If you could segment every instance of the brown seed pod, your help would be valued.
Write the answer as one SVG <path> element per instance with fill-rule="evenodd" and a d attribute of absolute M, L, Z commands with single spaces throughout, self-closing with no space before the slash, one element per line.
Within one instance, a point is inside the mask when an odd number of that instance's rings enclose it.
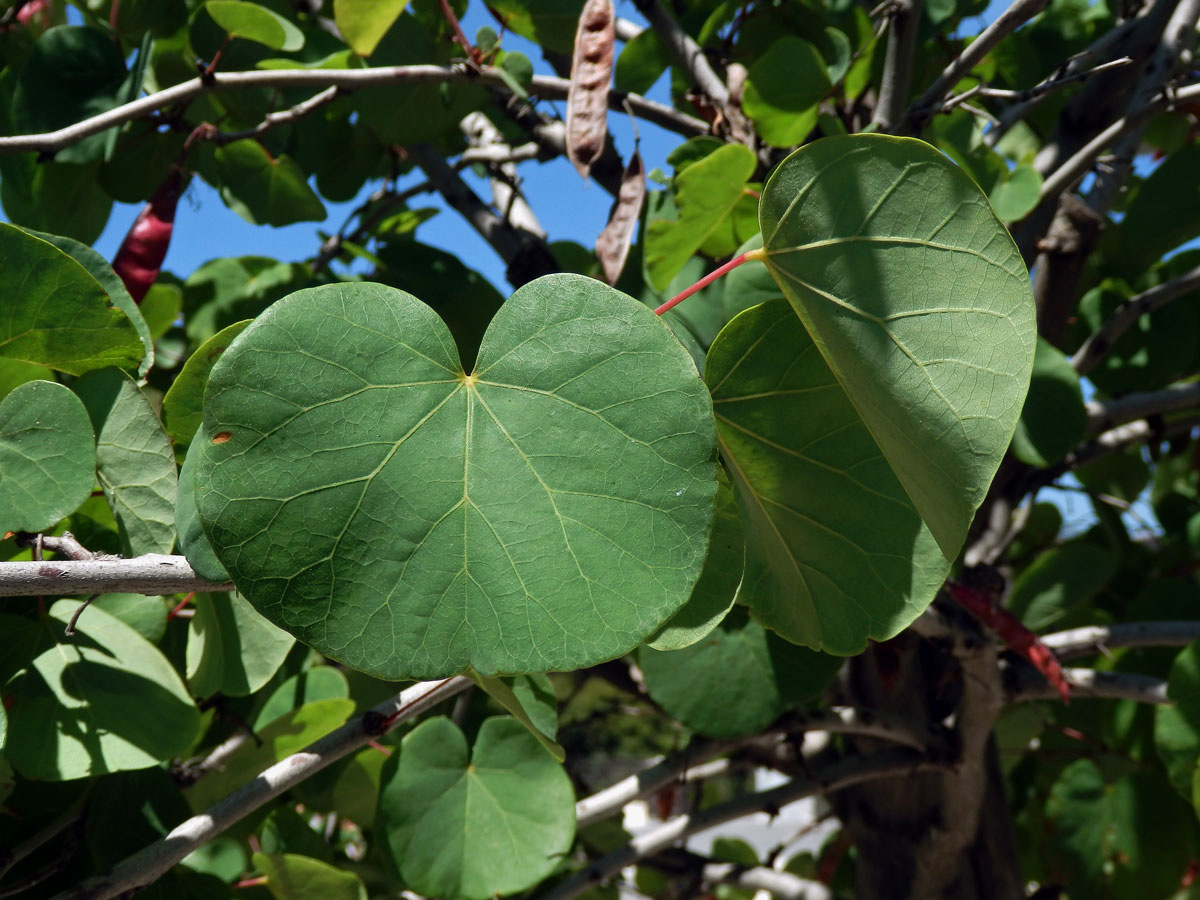
<path fill-rule="evenodd" d="M 567 104 L 566 145 L 568 158 L 583 177 L 587 177 L 591 166 L 603 150 L 607 133 L 607 96 L 613 70 L 615 35 L 615 13 L 612 0 L 588 0 L 581 13 L 576 35 Z"/>
<path fill-rule="evenodd" d="M 643 162 L 636 148 L 624 170 L 617 198 L 612 207 L 608 223 L 598 237 L 595 247 L 597 257 L 603 269 L 607 281 L 614 285 L 623 270 L 646 191 Z"/>

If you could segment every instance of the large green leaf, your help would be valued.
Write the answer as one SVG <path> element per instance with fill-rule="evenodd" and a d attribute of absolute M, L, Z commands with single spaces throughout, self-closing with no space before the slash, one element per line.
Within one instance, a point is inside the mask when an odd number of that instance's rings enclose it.
<path fill-rule="evenodd" d="M 8 531 L 40 532 L 48 529 L 75 510 L 90 494 L 95 478 L 95 451 L 92 427 L 82 403 L 68 388 L 53 382 L 33 381 L 18 386 L 0 402 L 0 533 Z"/>
<path fill-rule="evenodd" d="M 229 594 L 198 594 L 194 601 L 195 615 L 189 624 L 186 659 L 188 684 L 193 694 L 204 698 L 218 692 L 230 696 L 247 696 L 256 692 L 267 683 L 279 668 L 294 644 L 294 638 L 261 617 L 237 592 Z"/>
<path fill-rule="evenodd" d="M 592 279 L 563 274 L 532 281 L 509 298 L 488 329 L 474 374 L 464 375 L 447 327 L 420 300 L 380 285 L 348 284 L 301 291 L 270 308 L 229 347 L 210 375 L 196 477 L 198 510 L 213 548 L 245 596 L 267 617 L 332 658 L 384 678 L 441 677 L 471 666 L 483 674 L 554 671 L 592 665 L 630 650 L 686 602 L 704 561 L 716 487 L 711 406 L 692 361 L 670 332 L 644 305 Z"/>
<path fill-rule="evenodd" d="M 1192 799 L 1194 778 L 1197 770 L 1197 761 L 1200 756 L 1200 642 L 1193 642 L 1177 656 L 1171 668 L 1168 684 L 1168 696 L 1174 705 L 1155 707 L 1154 739 L 1158 752 L 1166 768 L 1171 784 L 1188 800 Z"/>
<path fill-rule="evenodd" d="M 175 503 L 177 491 L 177 475 L 173 452 L 158 417 L 148 399 L 128 375 L 114 368 L 91 373 L 78 380 L 73 386 L 90 415 L 97 437 L 97 476 L 113 511 L 127 554 L 135 556 L 147 553 L 170 553 L 175 541 Z"/>
<path fill-rule="evenodd" d="M 762 622 L 794 642 L 841 655 L 861 652 L 868 638 L 883 640 L 896 635 L 929 605 L 947 574 L 948 564 L 863 421 L 788 305 L 779 299 L 742 312 L 721 333 L 709 351 L 706 377 L 712 392 L 722 452 L 742 515 L 746 536 L 746 568 L 739 596 Z"/>
<path fill-rule="evenodd" d="M 194 473 L 198 456 L 197 445 L 192 445 L 179 471 L 175 511 L 175 525 L 178 538 L 177 551 L 185 556 L 189 564 L 200 577 L 218 583 L 230 582 L 230 576 L 218 559 L 202 527 L 196 506 Z"/>
<path fill-rule="evenodd" d="M 637 654 L 650 696 L 668 712 L 690 728 L 711 737 L 730 738 L 753 734 L 770 724 L 788 708 L 818 696 L 842 664 L 843 659 L 804 648 L 784 640 L 752 620 L 743 606 L 736 606 L 708 637 L 680 651 L 662 652 L 644 647 Z"/>
<path fill-rule="evenodd" d="M 13 696 L 6 753 L 13 766 L 26 777 L 47 780 L 65 780 L 156 765 L 188 749 L 200 724 L 200 715 L 174 669 L 157 649 L 129 627 L 101 609 L 87 609 L 76 624 L 76 636 L 43 652 L 5 690 Z M 81 604 L 76 600 L 60 600 L 49 611 L 56 628 L 66 623 Z"/>
<path fill-rule="evenodd" d="M 563 768 L 542 751 L 521 724 L 510 718 L 490 718 L 482 724 L 470 755 L 464 734 L 450 720 L 440 717 L 424 722 L 403 739 L 401 750 L 385 766 L 377 821 L 405 884 L 425 896 L 479 900 L 518 892 L 538 883 L 553 871 L 573 843 L 575 821 L 573 788 Z"/>
<path fill-rule="evenodd" d="M 506 28 L 554 52 L 570 54 L 573 46 L 580 14 L 584 5 L 584 0 L 494 0 L 487 5 Z"/>
<path fill-rule="evenodd" d="M 1015 579 L 1008 603 L 1009 609 L 1032 630 L 1039 631 L 1054 625 L 1092 600 L 1116 574 L 1117 561 L 1110 549 L 1083 541 L 1075 541 L 1044 551 Z"/>
<path fill-rule="evenodd" d="M 741 144 L 727 144 L 690 165 L 676 176 L 674 184 L 674 200 L 678 218 L 650 221 L 646 228 L 644 261 L 649 283 L 657 289 L 663 290 L 688 259 L 704 244 L 706 239 L 724 222 L 745 194 L 746 184 L 758 163 L 753 151 Z"/>
<path fill-rule="evenodd" d="M 98 29 L 76 26 L 59 26 L 48 30 L 38 39 L 18 76 L 12 103 L 12 118 L 18 132 L 38 132 L 53 131 L 106 111 L 117 104 L 119 91 L 127 74 L 120 48 Z M 84 163 L 98 160 L 103 153 L 106 138 L 103 132 L 85 138 L 57 152 L 56 157 L 59 162 Z"/>
<path fill-rule="evenodd" d="M 0 281 L 13 287 L 4 316 L 0 318 L 0 357 L 48 366 L 73 375 L 108 366 L 134 368 L 142 355 L 142 347 L 133 325 L 123 313 L 109 306 L 110 299 L 100 284 L 78 262 L 48 242 L 10 225 L 0 223 Z"/>
<path fill-rule="evenodd" d="M 796 151 L 775 170 L 764 187 L 760 213 L 767 263 L 949 560 L 958 555 L 969 525 L 1013 436 L 1030 378 L 1036 339 L 1035 310 L 1026 270 L 1012 240 L 975 184 L 945 157 L 921 141 L 877 135 L 856 135 L 821 140 Z"/>
<path fill-rule="evenodd" d="M 35 162 L 32 155 L 0 157 L 0 195 L 6 216 L 14 223 L 37 230 L 65 235 L 85 243 L 96 241 L 103 231 L 111 213 L 112 200 L 99 185 L 97 178 L 99 164 L 81 165 L 56 162 Z"/>

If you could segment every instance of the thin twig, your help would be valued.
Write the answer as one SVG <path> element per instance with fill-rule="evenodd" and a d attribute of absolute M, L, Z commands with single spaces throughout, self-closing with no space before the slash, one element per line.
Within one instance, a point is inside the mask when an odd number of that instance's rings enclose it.
<path fill-rule="evenodd" d="M 967 74 L 1002 40 L 1035 15 L 1039 13 L 1049 5 L 1049 0 L 1015 0 L 1013 4 L 980 33 L 946 68 L 909 110 L 905 118 L 909 129 L 913 133 L 919 133 L 938 108 L 949 91 Z"/>
<path fill-rule="evenodd" d="M 267 113 L 261 122 L 250 128 L 233 132 L 212 131 L 204 137 L 220 146 L 240 140 L 257 138 L 276 127 L 297 122 L 346 93 L 345 89 L 336 85 L 325 89 L 311 97 L 285 110 Z"/>
<path fill-rule="evenodd" d="M 1088 417 L 1088 433 L 1095 434 L 1135 420 L 1200 406 L 1200 382 L 1190 382 L 1171 385 L 1162 390 L 1131 394 L 1104 401 L 1089 401 L 1085 404 Z"/>
<path fill-rule="evenodd" d="M 186 820 L 161 839 L 125 859 L 106 874 L 91 878 L 57 895 L 55 900 L 108 900 L 129 895 L 155 881 L 191 852 L 214 838 L 238 821 L 305 779 L 365 745 L 382 733 L 378 724 L 390 720 L 388 728 L 412 718 L 469 686 L 472 682 L 462 675 L 440 681 L 420 683 L 409 688 L 298 752 L 271 766 L 202 813 Z"/>
<path fill-rule="evenodd" d="M 262 70 L 216 73 L 208 80 L 197 77 L 114 108 L 69 126 L 51 132 L 0 137 L 0 153 L 54 152 L 111 127 L 147 117 L 159 109 L 188 101 L 209 91 L 229 91 L 260 87 L 293 88 L 303 87 L 324 88 L 337 87 L 350 90 L 399 84 L 434 83 L 483 83 L 507 94 L 511 91 L 495 67 L 483 67 L 477 71 L 463 66 L 414 65 L 357 69 L 306 69 Z M 636 94 L 609 91 L 608 108 L 619 112 L 626 101 L 639 117 L 685 136 L 708 134 L 709 126 L 703 121 Z M 545 99 L 566 99 L 570 80 L 535 74 L 530 85 L 531 92 Z"/>
<path fill-rule="evenodd" d="M 1200 288 L 1200 265 L 1178 276 L 1132 297 L 1122 303 L 1100 327 L 1086 339 L 1070 360 L 1071 364 L 1080 375 L 1085 375 L 1107 356 L 1119 337 L 1142 316 L 1160 308 L 1170 302 Z"/>
<path fill-rule="evenodd" d="M 1105 671 L 1082 668 L 1063 668 L 1063 675 L 1070 687 L 1071 698 L 1114 699 L 1128 699 L 1148 704 L 1167 705 L 1171 702 L 1167 696 L 1167 683 L 1160 679 L 1136 673 Z M 1023 662 L 1005 666 L 1005 687 L 1009 703 L 1037 700 L 1060 700 L 1058 692 L 1047 680 L 1030 665 Z"/>
<path fill-rule="evenodd" d="M 723 112 L 729 101 L 728 88 L 711 66 L 702 49 L 678 24 L 673 17 L 658 0 L 635 0 L 635 5 L 659 35 L 672 56 L 690 77 L 693 84 Z"/>
<path fill-rule="evenodd" d="M 1184 646 L 1200 638 L 1200 621 L 1151 621 L 1085 626 L 1043 636 L 1042 641 L 1062 660 L 1099 654 L 1110 648 L 1123 647 Z"/>
<path fill-rule="evenodd" d="M 657 853 L 690 835 L 754 813 L 766 811 L 775 813 L 788 804 L 807 797 L 830 793 L 868 780 L 906 776 L 942 768 L 908 749 L 899 749 L 878 754 L 854 756 L 840 759 L 821 769 L 810 779 L 798 778 L 771 790 L 744 796 L 716 805 L 698 813 L 678 816 L 635 838 L 626 845 L 596 861 L 541 896 L 538 900 L 570 900 L 642 858 Z"/>

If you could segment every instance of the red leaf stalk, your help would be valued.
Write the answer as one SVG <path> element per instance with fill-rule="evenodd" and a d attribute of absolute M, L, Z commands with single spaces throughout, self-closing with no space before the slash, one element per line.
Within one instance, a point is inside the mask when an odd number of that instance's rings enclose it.
<path fill-rule="evenodd" d="M 177 203 L 188 183 L 188 176 L 178 166 L 173 168 L 137 216 L 112 262 L 113 269 L 123 282 L 135 302 L 140 303 L 156 279 L 169 248 Z"/>
<path fill-rule="evenodd" d="M 753 250 L 738 256 L 721 266 L 654 310 L 656 315 L 662 315 L 689 297 L 747 261 L 760 260 L 764 259 L 766 255 L 762 250 Z"/>
<path fill-rule="evenodd" d="M 985 594 L 963 585 L 947 581 L 946 586 L 952 598 L 971 613 L 998 636 L 1009 649 L 1026 659 L 1055 687 L 1065 704 L 1069 702 L 1069 686 L 1064 676 L 1058 659 L 1048 647 L 1010 611 L 993 603 Z"/>

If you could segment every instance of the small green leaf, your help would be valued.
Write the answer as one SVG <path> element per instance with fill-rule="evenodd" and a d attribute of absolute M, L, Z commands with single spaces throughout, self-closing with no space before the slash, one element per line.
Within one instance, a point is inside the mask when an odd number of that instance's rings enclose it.
<path fill-rule="evenodd" d="M 186 361 L 164 396 L 162 403 L 164 427 L 171 440 L 178 446 L 189 446 L 202 421 L 204 390 L 210 373 L 217 360 L 233 341 L 250 323 L 248 319 L 228 326 L 202 343 Z"/>
<path fill-rule="evenodd" d="M 334 20 L 349 46 L 362 56 L 370 56 L 384 35 L 407 6 L 409 0 L 334 0 L 333 9 Z"/>
<path fill-rule="evenodd" d="M 247 742 L 226 763 L 222 770 L 210 773 L 190 787 L 187 792 L 188 800 L 194 810 L 207 809 L 211 804 L 256 776 L 264 769 L 292 754 L 302 750 L 310 744 L 340 727 L 354 713 L 355 705 L 351 699 L 332 698 L 311 702 L 276 719 L 255 734 L 261 743 Z"/>
<path fill-rule="evenodd" d="M 1045 630 L 1081 608 L 1096 596 L 1116 573 L 1116 559 L 1109 549 L 1082 541 L 1075 541 L 1044 551 L 1015 579 L 1008 603 L 1010 611 L 1022 620 L 1033 631 Z"/>
<path fill-rule="evenodd" d="M 1010 235 L 995 216 L 982 193 L 959 168 L 927 144 L 912 139 L 863 134 L 822 139 L 795 152 L 773 172 L 763 190 L 760 217 L 768 265 L 948 559 L 956 558 L 973 518 L 1010 443 L 1028 387 L 1036 341 L 1035 311 L 1028 275 Z"/>
<path fill-rule="evenodd" d="M 859 415 L 786 302 L 776 300 L 740 313 L 721 333 L 709 351 L 706 378 L 712 392 L 721 448 L 746 529 L 746 564 L 739 598 L 753 609 L 756 618 L 791 641 L 838 654 L 860 653 L 868 639 L 885 640 L 902 630 L 932 602 L 950 567 Z"/>
<path fill-rule="evenodd" d="M 1171 668 L 1168 683 L 1168 697 L 1174 704 L 1155 707 L 1154 739 L 1158 754 L 1164 763 L 1171 785 L 1190 801 L 1200 753 L 1200 641 L 1192 643 L 1177 656 Z"/>
<path fill-rule="evenodd" d="M 252 864 L 266 875 L 266 886 L 275 900 L 367 900 L 367 892 L 358 874 L 340 869 L 326 862 L 293 854 L 277 854 L 253 853 Z"/>
<path fill-rule="evenodd" d="M 160 421 L 149 401 L 128 375 L 114 368 L 87 374 L 74 383 L 73 388 L 87 409 L 97 436 L 97 475 L 115 517 L 127 555 L 134 556 L 150 553 L 170 553 L 175 541 L 175 503 L 177 491 L 177 476 L 174 455 Z"/>
<path fill-rule="evenodd" d="M 557 702 L 553 687 L 548 677 L 543 674 L 522 675 L 501 677 L 480 675 L 468 670 L 468 676 L 494 700 L 521 722 L 556 761 L 562 763 L 565 759 L 565 751 L 554 739 L 557 729 Z"/>
<path fill-rule="evenodd" d="M 732 608 L 744 568 L 744 534 L 741 518 L 728 479 L 722 471 L 719 481 L 713 529 L 707 558 L 700 577 L 686 605 L 645 642 L 651 649 L 662 651 L 678 650 L 696 643 L 712 632 Z"/>
<path fill-rule="evenodd" d="M 154 766 L 185 751 L 196 737 L 200 715 L 174 669 L 160 652 L 132 629 L 101 609 L 87 609 L 76 624 L 77 635 L 43 652 L 6 688 L 13 696 L 7 754 L 14 767 L 27 778 L 57 781 Z M 66 623 L 81 604 L 76 600 L 59 600 L 48 613 L 58 628 Z"/>
<path fill-rule="evenodd" d="M 42 365 L 75 375 L 106 366 L 134 368 L 142 357 L 142 346 L 134 327 L 122 311 L 111 308 L 108 293 L 85 268 L 57 247 L 14 226 L 0 223 L 0 282 L 21 287 L 9 298 L 5 315 L 0 320 L 0 357 Z"/>
<path fill-rule="evenodd" d="M 645 28 L 623 46 L 616 60 L 614 74 L 614 88 L 619 91 L 645 94 L 658 80 L 671 64 L 671 56 L 655 28 Z"/>
<path fill-rule="evenodd" d="M 272 49 L 287 52 L 294 52 L 303 48 L 305 41 L 303 33 L 294 24 L 277 13 L 257 3 L 240 0 L 206 0 L 205 9 L 215 22 L 233 37 L 244 38 L 264 45 Z"/>
<path fill-rule="evenodd" d="M 584 5 L 584 0 L 493 0 L 487 5 L 507 29 L 548 49 L 561 53 L 570 54 L 573 47 L 580 14 Z"/>
<path fill-rule="evenodd" d="M 556 671 L 590 665 L 630 651 L 687 601 L 704 561 L 716 487 L 715 443 L 708 395 L 692 361 L 667 327 L 642 304 L 588 277 L 558 274 L 532 282 L 514 293 L 491 322 L 473 375 L 463 374 L 449 331 L 429 308 L 409 295 L 372 283 L 334 285 L 295 293 L 258 318 L 219 359 L 209 378 L 196 478 L 199 517 L 218 557 L 244 594 L 266 617 L 332 658 L 384 679 L 441 677 L 472 667 L 484 674 Z"/>
<path fill-rule="evenodd" d="M 819 102 L 830 92 L 831 85 L 825 63 L 814 45 L 798 37 L 787 35 L 774 42 L 767 51 L 753 63 L 748 72 L 743 97 L 743 109 L 755 124 L 762 139 L 772 147 L 790 147 L 801 143 L 816 125 Z"/>
<path fill-rule="evenodd" d="M 279 668 L 294 644 L 294 638 L 262 618 L 238 593 L 225 594 L 197 594 L 194 600 L 195 615 L 189 624 L 186 659 L 188 684 L 193 694 L 205 698 L 219 692 L 232 697 L 247 696 L 256 692 L 267 683 Z"/>
<path fill-rule="evenodd" d="M 787 709 L 818 696 L 842 664 L 842 659 L 794 645 L 753 621 L 744 607 L 736 606 L 708 637 L 682 650 L 662 652 L 645 647 L 638 650 L 638 659 L 652 700 L 691 729 L 713 738 L 733 738 L 753 734 L 769 725 Z"/>
<path fill-rule="evenodd" d="M 344 699 L 349 697 L 349 686 L 344 674 L 332 666 L 320 665 L 288 678 L 272 692 L 254 719 L 253 727 L 256 733 L 277 719 L 310 702 L 329 699 Z"/>
<path fill-rule="evenodd" d="M 218 188 L 225 203 L 251 224 L 279 227 L 305 221 L 323 221 L 327 214 L 323 203 L 308 184 L 306 174 L 286 155 L 272 157 L 258 141 L 245 139 L 219 147 L 213 153 Z M 238 0 L 220 0 L 220 2 L 238 2 Z"/>
<path fill-rule="evenodd" d="M 510 718 L 491 718 L 482 723 L 469 759 L 467 741 L 457 726 L 442 716 L 424 722 L 404 738 L 400 751 L 385 764 L 377 823 L 404 883 L 425 896 L 481 900 L 522 891 L 536 884 L 557 868 L 573 842 L 575 821 L 573 788 L 563 768 L 539 749 L 535 740 L 521 724 Z"/>
<path fill-rule="evenodd" d="M 1014 222 L 1024 218 L 1037 205 L 1043 181 L 1041 174 L 1030 165 L 1019 165 L 1005 177 L 997 181 L 990 191 L 989 200 L 997 216 L 1005 223 Z"/>
<path fill-rule="evenodd" d="M 740 144 L 728 144 L 690 165 L 674 179 L 674 201 L 678 215 L 675 220 L 661 219 L 649 222 L 646 228 L 644 263 L 650 285 L 661 290 L 728 216 L 743 197 L 745 187 L 757 164 L 757 159 L 750 149 Z"/>
<path fill-rule="evenodd" d="M 1044 468 L 1058 462 L 1082 440 L 1087 426 L 1087 414 L 1078 375 L 1063 353 L 1039 336 L 1034 362 L 1030 387 L 1013 440 L 1013 452 L 1022 462 Z"/>
<path fill-rule="evenodd" d="M 31 381 L 16 387 L 0 404 L 0 533 L 11 531 L 41 532 L 50 529 L 87 499 L 94 483 L 96 459 L 92 427 L 82 403 L 68 388 L 53 382 Z"/>
<path fill-rule="evenodd" d="M 92 603 L 93 607 L 102 609 L 132 628 L 150 643 L 157 643 L 165 632 L 168 619 L 168 611 L 163 597 L 129 593 L 113 593 L 99 596 Z"/>

